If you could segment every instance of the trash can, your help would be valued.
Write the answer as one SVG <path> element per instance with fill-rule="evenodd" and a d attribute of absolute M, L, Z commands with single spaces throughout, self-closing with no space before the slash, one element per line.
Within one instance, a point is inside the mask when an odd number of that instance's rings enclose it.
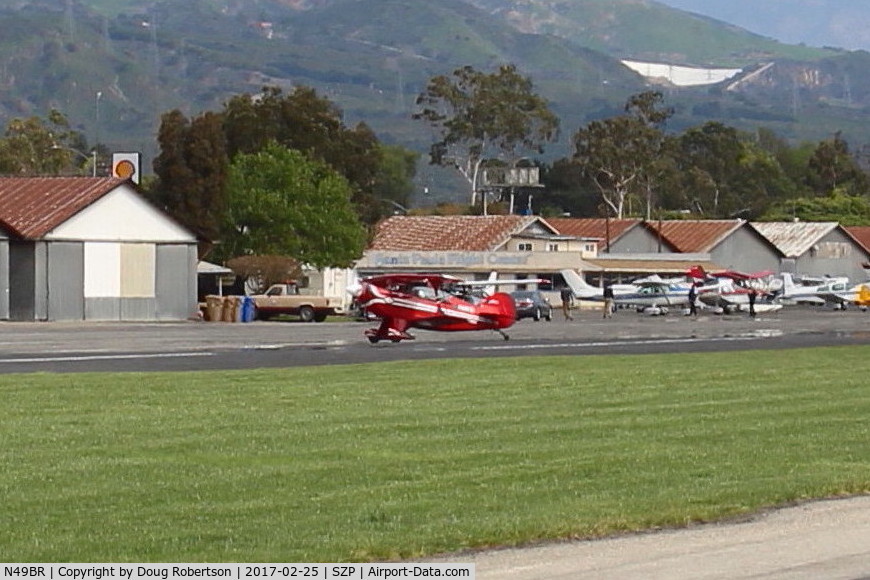
<path fill-rule="evenodd" d="M 241 322 L 250 322 L 254 321 L 255 317 L 255 303 L 253 298 L 249 296 L 242 296 L 241 299 Z"/>
<path fill-rule="evenodd" d="M 236 322 L 236 297 L 232 296 L 229 296 L 224 299 L 223 305 L 222 316 L 222 320 L 225 322 Z"/>
<path fill-rule="evenodd" d="M 222 320 L 223 301 L 223 297 L 216 295 L 206 295 L 206 317 L 208 321 L 215 322 Z"/>

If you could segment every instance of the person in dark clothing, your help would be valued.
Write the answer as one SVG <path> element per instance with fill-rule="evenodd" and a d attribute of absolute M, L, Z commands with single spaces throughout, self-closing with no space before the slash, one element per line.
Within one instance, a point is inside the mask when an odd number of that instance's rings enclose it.
<path fill-rule="evenodd" d="M 752 319 L 756 317 L 755 305 L 757 297 L 757 292 L 755 288 L 751 288 L 748 295 L 749 307 L 749 315 Z"/>
<path fill-rule="evenodd" d="M 562 308 L 565 320 L 573 320 L 570 310 L 573 305 L 574 297 L 572 290 L 567 286 L 563 286 L 560 292 L 560 295 L 562 303 Z"/>
<path fill-rule="evenodd" d="M 688 292 L 689 314 L 692 316 L 697 316 L 698 312 L 697 305 L 697 291 L 696 284 L 693 283 L 690 287 Z"/>
<path fill-rule="evenodd" d="M 603 290 L 604 306 L 603 318 L 608 318 L 612 317 L 614 309 L 614 294 L 612 286 L 608 283 Z"/>

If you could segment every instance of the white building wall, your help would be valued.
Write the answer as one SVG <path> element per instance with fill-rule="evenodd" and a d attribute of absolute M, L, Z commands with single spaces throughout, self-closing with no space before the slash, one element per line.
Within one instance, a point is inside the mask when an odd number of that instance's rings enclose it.
<path fill-rule="evenodd" d="M 46 235 L 45 240 L 115 241 L 179 243 L 186 242 L 195 243 L 196 239 L 186 230 L 169 219 L 128 186 L 120 186 L 71 218 Z"/>

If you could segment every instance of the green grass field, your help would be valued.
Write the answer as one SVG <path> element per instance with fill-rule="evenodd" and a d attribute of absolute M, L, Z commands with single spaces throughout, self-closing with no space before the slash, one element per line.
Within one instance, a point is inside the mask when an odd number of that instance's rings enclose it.
<path fill-rule="evenodd" d="M 587 537 L 743 515 L 767 507 L 805 499 L 870 492 L 870 346 L 748 353 L 456 360 L 216 373 L 0 375 L 1 551 L 5 561 L 37 562 L 358 561 L 417 557 L 469 548 L 517 544 L 549 538 Z"/>

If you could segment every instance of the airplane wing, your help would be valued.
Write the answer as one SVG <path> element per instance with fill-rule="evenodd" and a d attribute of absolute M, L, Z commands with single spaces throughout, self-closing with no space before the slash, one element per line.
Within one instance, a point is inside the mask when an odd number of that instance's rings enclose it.
<path fill-rule="evenodd" d="M 372 276 L 365 278 L 364 281 L 368 283 L 376 286 L 388 288 L 392 286 L 404 286 L 429 285 L 436 289 L 451 285 L 461 284 L 463 280 L 457 277 L 443 274 L 413 274 L 409 273 L 401 274 L 397 273 Z"/>
<path fill-rule="evenodd" d="M 852 301 L 848 292 L 819 291 L 816 296 L 824 301 L 825 303 L 837 305 L 842 305 Z"/>

